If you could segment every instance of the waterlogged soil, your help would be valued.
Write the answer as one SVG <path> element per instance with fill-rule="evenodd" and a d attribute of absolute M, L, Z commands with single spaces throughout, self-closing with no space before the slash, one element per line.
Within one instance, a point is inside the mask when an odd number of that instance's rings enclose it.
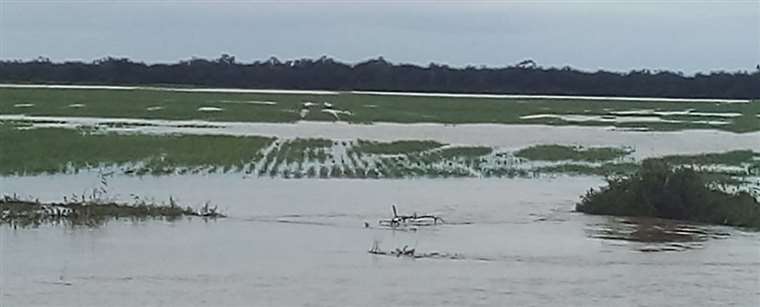
<path fill-rule="evenodd" d="M 229 218 L 208 222 L 197 220 L 131 222 L 118 220 L 97 228 L 45 225 L 35 228 L 0 227 L 0 296 L 5 305 L 108 306 L 158 305 L 175 306 L 219 305 L 232 306 L 253 305 L 294 306 L 300 305 L 433 306 L 491 305 L 548 306 L 666 306 L 723 305 L 754 306 L 760 302 L 760 234 L 730 227 L 698 225 L 671 221 L 590 216 L 572 212 L 578 195 L 603 183 L 599 177 L 563 177 L 536 179 L 359 180 L 340 179 L 291 180 L 241 177 L 235 173 L 155 177 L 113 176 L 108 181 L 109 197 L 127 200 L 135 194 L 160 200 L 173 196 L 179 202 L 193 205 L 212 200 Z M 0 177 L 0 192 L 52 201 L 74 192 L 80 193 L 97 186 L 100 179 L 94 172 L 71 175 Z M 392 230 L 378 226 L 377 221 L 391 216 L 390 204 L 397 204 L 401 214 L 437 214 L 447 222 L 442 225 Z M 419 258 L 374 255 L 367 253 L 376 241 L 380 249 L 415 248 Z"/>

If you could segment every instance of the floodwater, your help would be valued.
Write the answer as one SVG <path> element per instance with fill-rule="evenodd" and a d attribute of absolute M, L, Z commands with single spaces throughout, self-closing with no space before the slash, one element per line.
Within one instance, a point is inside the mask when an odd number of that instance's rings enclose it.
<path fill-rule="evenodd" d="M 209 199 L 231 217 L 207 222 L 199 219 L 176 221 L 114 221 L 98 228 L 72 228 L 60 225 L 18 229 L 0 225 L 0 302 L 5 306 L 131 306 L 138 305 L 167 306 L 464 306 L 474 305 L 557 306 L 760 306 L 760 234 L 729 227 L 690 225 L 652 220 L 630 220 L 573 213 L 574 202 L 589 188 L 603 184 L 597 177 L 563 177 L 534 179 L 353 180 L 343 179 L 244 179 L 236 174 L 152 177 L 110 176 L 107 186 L 113 198 L 127 200 L 131 192 L 161 200 L 174 196 L 182 204 L 198 206 Z M 24 177 L 0 177 L 0 192 L 33 195 L 43 200 L 60 200 L 65 194 L 86 192 L 100 182 L 94 172 L 77 174 Z M 444 225 L 398 230 L 377 227 L 377 220 L 391 216 L 390 204 L 398 204 L 400 213 L 434 213 L 446 220 Z M 416 259 L 368 254 L 375 241 L 383 251 L 408 246 L 422 255 L 438 255 Z"/>

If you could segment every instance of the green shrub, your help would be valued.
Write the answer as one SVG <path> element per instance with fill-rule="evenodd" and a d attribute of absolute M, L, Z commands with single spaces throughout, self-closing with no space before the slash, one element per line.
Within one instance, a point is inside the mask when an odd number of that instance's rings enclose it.
<path fill-rule="evenodd" d="M 662 160 L 646 159 L 637 173 L 629 177 L 608 179 L 608 185 L 598 190 L 591 189 L 581 197 L 581 202 L 576 205 L 576 210 L 584 213 L 625 216 L 647 216 L 737 226 L 760 227 L 760 204 L 751 194 L 744 192 L 731 194 L 709 188 L 703 175 L 689 168 L 674 168 L 668 163 Z"/>

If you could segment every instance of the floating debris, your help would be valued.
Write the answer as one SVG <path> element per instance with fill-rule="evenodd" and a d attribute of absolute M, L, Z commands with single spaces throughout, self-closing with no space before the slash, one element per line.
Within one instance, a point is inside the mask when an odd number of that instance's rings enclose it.
<path fill-rule="evenodd" d="M 382 226 L 392 227 L 411 226 L 427 226 L 436 225 L 444 222 L 442 218 L 438 216 L 432 215 L 418 215 L 415 213 L 412 215 L 398 215 L 396 205 L 392 205 L 393 214 L 393 218 L 378 221 L 378 224 Z"/>
<path fill-rule="evenodd" d="M 414 259 L 428 258 L 435 259 L 463 260 L 468 258 L 460 254 L 439 252 L 417 253 L 415 248 L 409 248 L 408 245 L 405 245 L 401 248 L 396 248 L 391 250 L 385 251 L 379 247 L 379 244 L 376 240 L 368 251 L 368 253 L 375 255 L 386 256 L 390 256 L 399 258 L 402 257 Z M 475 258 L 475 260 L 487 260 L 482 258 Z"/>
<path fill-rule="evenodd" d="M 379 243 L 375 240 L 372 247 L 368 252 L 371 254 L 380 255 L 389 255 L 399 257 L 403 256 L 408 257 L 415 257 L 415 249 L 408 249 L 408 245 L 405 245 L 402 249 L 397 248 L 394 250 L 388 251 L 384 251 L 379 248 Z"/>
<path fill-rule="evenodd" d="M 193 213 L 195 214 L 192 214 L 198 216 L 203 217 L 223 217 L 225 216 L 218 212 L 218 206 L 210 207 L 210 202 L 206 202 L 203 207 L 199 210 Z"/>
<path fill-rule="evenodd" d="M 68 107 L 71 108 L 83 108 L 87 106 L 84 104 L 69 104 Z"/>
<path fill-rule="evenodd" d="M 34 104 L 24 103 L 22 104 L 14 104 L 13 106 L 16 108 L 27 108 L 34 107 Z"/>

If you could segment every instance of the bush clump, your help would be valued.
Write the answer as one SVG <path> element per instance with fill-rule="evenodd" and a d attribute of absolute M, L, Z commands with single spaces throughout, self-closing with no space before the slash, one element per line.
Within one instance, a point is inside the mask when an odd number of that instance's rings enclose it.
<path fill-rule="evenodd" d="M 731 194 L 710 188 L 701 174 L 689 168 L 674 168 L 669 164 L 661 160 L 645 160 L 637 173 L 628 177 L 608 179 L 608 185 L 598 190 L 591 189 L 581 197 L 581 202 L 576 205 L 576 210 L 584 213 L 623 216 L 645 216 L 737 226 L 760 228 L 760 203 L 750 194 L 746 192 Z"/>

